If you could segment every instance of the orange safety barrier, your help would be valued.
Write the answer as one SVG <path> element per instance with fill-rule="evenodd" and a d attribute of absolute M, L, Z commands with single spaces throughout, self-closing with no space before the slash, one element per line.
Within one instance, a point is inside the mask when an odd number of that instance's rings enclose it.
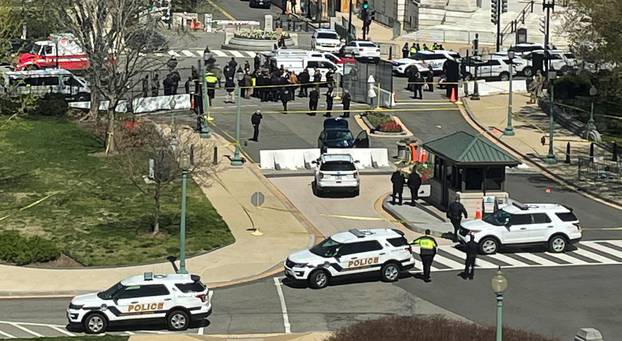
<path fill-rule="evenodd" d="M 475 213 L 475 219 L 480 220 L 482 219 L 482 213 L 481 209 L 477 209 Z"/>
<path fill-rule="evenodd" d="M 457 100 L 456 88 L 454 87 L 453 86 L 451 90 L 450 101 L 452 102 L 456 102 Z"/>

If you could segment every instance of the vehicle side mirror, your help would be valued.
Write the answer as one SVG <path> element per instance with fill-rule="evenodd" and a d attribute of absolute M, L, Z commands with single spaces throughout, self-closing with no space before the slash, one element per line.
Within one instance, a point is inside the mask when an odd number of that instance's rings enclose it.
<path fill-rule="evenodd" d="M 505 227 L 507 228 L 511 227 L 512 224 L 511 223 L 509 219 L 507 219 L 504 224 Z"/>
<path fill-rule="evenodd" d="M 310 162 L 313 164 L 317 164 L 317 162 L 318 161 L 314 160 Z"/>
<path fill-rule="evenodd" d="M 354 163 L 360 163 L 360 160 L 355 160 Z"/>

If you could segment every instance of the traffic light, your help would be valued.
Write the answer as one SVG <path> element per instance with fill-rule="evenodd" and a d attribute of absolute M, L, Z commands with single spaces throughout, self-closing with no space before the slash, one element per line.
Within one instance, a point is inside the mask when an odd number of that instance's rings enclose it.
<path fill-rule="evenodd" d="M 361 17 L 363 21 L 364 22 L 366 22 L 368 20 L 369 12 L 369 4 L 367 0 L 366 0 L 362 3 L 361 8 Z"/>
<path fill-rule="evenodd" d="M 498 1 L 500 0 L 491 0 L 491 21 L 493 24 L 497 24 L 498 18 Z"/>
<path fill-rule="evenodd" d="M 544 16 L 540 18 L 539 23 L 539 31 L 544 34 L 545 34 L 546 31 L 545 18 Z"/>
<path fill-rule="evenodd" d="M 506 13 L 508 10 L 508 0 L 501 0 L 502 2 L 502 8 L 501 12 L 504 13 Z"/>
<path fill-rule="evenodd" d="M 369 5 L 368 0 L 365 0 L 362 4 L 362 8 L 365 12 L 366 11 L 369 9 Z"/>

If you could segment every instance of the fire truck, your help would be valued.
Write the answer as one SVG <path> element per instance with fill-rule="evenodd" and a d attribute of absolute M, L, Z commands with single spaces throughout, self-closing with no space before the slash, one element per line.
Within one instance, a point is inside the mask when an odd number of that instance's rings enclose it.
<path fill-rule="evenodd" d="M 26 53 L 21 53 L 17 58 L 15 69 L 16 71 L 27 70 L 33 70 L 51 68 L 60 68 L 68 70 L 77 71 L 86 70 L 90 64 L 87 56 L 82 49 L 77 43 L 73 35 L 69 34 L 55 34 L 50 36 L 48 40 L 35 42 L 30 52 Z"/>

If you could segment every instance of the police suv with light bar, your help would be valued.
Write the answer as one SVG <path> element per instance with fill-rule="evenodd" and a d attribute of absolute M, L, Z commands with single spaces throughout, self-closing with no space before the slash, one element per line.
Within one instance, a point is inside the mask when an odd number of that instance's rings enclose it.
<path fill-rule="evenodd" d="M 155 275 L 146 272 L 143 276 L 133 276 L 121 281 L 105 291 L 76 296 L 71 301 L 67 311 L 67 317 L 70 325 L 83 328 L 86 333 L 93 334 L 104 333 L 109 324 L 157 322 L 165 322 L 169 330 L 178 331 L 187 329 L 191 322 L 199 321 L 210 315 L 212 310 L 211 301 L 213 293 L 200 280 L 200 276 L 184 274 Z"/>
<path fill-rule="evenodd" d="M 336 233 L 310 249 L 293 253 L 286 260 L 284 266 L 286 276 L 293 280 L 306 280 L 311 288 L 322 288 L 327 286 L 330 278 L 340 276 L 372 272 L 380 272 L 382 279 L 386 281 L 397 281 L 401 272 L 413 268 L 415 264 L 415 260 L 412 254 L 412 249 L 401 231 L 394 229 L 352 229 L 346 232 Z"/>

